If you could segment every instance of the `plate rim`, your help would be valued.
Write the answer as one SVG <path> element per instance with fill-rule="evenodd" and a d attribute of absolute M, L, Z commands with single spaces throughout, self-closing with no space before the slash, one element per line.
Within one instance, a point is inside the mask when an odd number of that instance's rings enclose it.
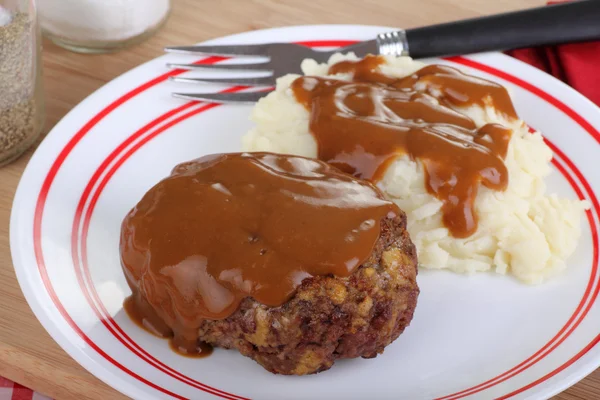
<path fill-rule="evenodd" d="M 27 286 L 23 268 L 17 268 L 15 261 L 14 266 L 20 286 L 30 307 L 38 319 L 56 342 L 73 358 L 94 375 L 101 379 L 106 383 L 127 394 L 144 394 L 143 390 L 140 392 L 137 386 L 121 378 L 116 374 L 103 367 L 96 361 L 82 352 L 76 351 L 69 351 L 73 348 L 65 343 L 69 341 L 59 329 L 55 328 L 55 324 L 51 322 L 48 315 L 37 302 L 37 298 L 32 294 L 27 295 L 24 285 Z M 61 122 L 72 114 L 77 112 L 80 105 L 94 97 L 96 93 L 112 83 L 116 80 L 121 79 L 128 74 L 147 64 L 155 62 L 160 56 L 128 71 L 108 83 L 90 95 L 70 111 L 51 131 L 40 145 L 23 173 L 23 177 L 30 175 L 29 169 L 33 169 L 33 161 L 38 160 L 34 157 L 45 151 L 44 143 L 50 138 L 57 137 L 60 135 Z M 264 33 L 282 30 L 311 29 L 318 27 L 322 29 L 339 28 L 349 29 L 356 26 L 373 28 L 372 26 L 366 25 L 300 25 L 260 30 Z M 12 243 L 17 242 L 16 233 L 14 227 L 16 216 L 11 210 L 10 229 L 11 252 L 14 260 L 19 258 Z M 23 196 L 24 178 L 19 183 L 13 203 L 12 211 L 16 209 L 17 200 Z M 600 113 L 600 109 L 588 99 L 560 81 L 554 80 L 564 86 L 564 88 L 572 91 L 578 96 L 594 107 Z M 229 40 L 233 39 L 237 36 L 246 34 L 247 32 L 222 37 L 212 40 Z M 97 368 L 101 368 L 108 372 L 106 380 L 99 374 Z M 108 381 L 108 375 L 121 381 L 122 387 L 117 386 L 113 380 Z M 520 62 L 509 57 L 496 53 L 492 53 L 511 60 L 511 62 Z M 132 392 L 128 390 L 121 389 L 123 386 L 131 386 Z M 520 63 L 529 68 L 535 69 L 527 64 Z M 556 393 L 564 389 L 564 387 L 556 389 Z M 595 364 L 600 364 L 600 358 L 598 358 Z M 586 374 L 576 380 L 582 379 Z M 541 71 L 535 70 L 538 74 Z M 53 335 L 54 328 L 56 331 Z M 595 363 L 591 362 L 590 365 Z"/>

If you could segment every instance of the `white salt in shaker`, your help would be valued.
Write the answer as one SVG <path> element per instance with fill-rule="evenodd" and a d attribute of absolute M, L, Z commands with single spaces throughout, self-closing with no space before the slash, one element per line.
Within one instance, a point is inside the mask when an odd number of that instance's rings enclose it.
<path fill-rule="evenodd" d="M 57 44 L 73 51 L 89 53 L 96 53 L 117 50 L 123 47 L 140 42 L 155 33 L 166 20 L 169 14 L 171 6 L 171 0 L 38 0 L 39 15 L 41 19 L 41 24 L 44 34 Z"/>

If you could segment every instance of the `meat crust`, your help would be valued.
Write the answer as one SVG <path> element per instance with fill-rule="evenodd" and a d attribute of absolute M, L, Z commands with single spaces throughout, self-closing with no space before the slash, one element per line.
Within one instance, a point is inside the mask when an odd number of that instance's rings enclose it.
<path fill-rule="evenodd" d="M 329 369 L 337 359 L 362 357 L 372 358 L 383 352 L 385 347 L 395 340 L 410 323 L 416 306 L 419 290 L 416 280 L 417 272 L 417 259 L 416 250 L 406 230 L 406 217 L 404 213 L 397 217 L 382 219 L 380 237 L 369 259 L 347 278 L 320 276 L 304 280 L 293 298 L 280 307 L 267 307 L 250 298 L 245 299 L 234 314 L 223 320 L 205 320 L 199 329 L 199 338 L 213 346 L 239 350 L 241 354 L 253 359 L 273 374 L 302 375 L 320 372 Z"/>

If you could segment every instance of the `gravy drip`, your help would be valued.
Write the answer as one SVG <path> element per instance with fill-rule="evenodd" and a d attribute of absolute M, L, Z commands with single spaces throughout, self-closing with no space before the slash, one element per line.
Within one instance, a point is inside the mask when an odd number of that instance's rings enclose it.
<path fill-rule="evenodd" d="M 291 86 L 296 99 L 310 111 L 310 130 L 318 143 L 318 158 L 360 178 L 377 181 L 382 178 L 388 166 L 397 158 L 404 155 L 421 162 L 425 172 L 425 185 L 429 193 L 442 201 L 443 222 L 454 237 L 463 238 L 472 235 L 477 229 L 477 216 L 474 209 L 474 203 L 480 184 L 494 190 L 502 191 L 508 186 L 508 172 L 504 162 L 512 130 L 497 124 L 488 124 L 477 129 L 475 122 L 460 111 L 471 106 L 491 106 L 511 120 L 518 118 L 505 87 L 492 82 L 464 74 L 456 69 L 442 65 L 429 65 L 409 76 L 399 79 L 383 75 L 378 69 L 385 61 L 383 57 L 369 56 L 362 60 L 340 62 L 330 67 L 329 74 L 351 73 L 353 81 L 308 76 L 296 79 Z"/>
<path fill-rule="evenodd" d="M 165 324 L 165 322 L 156 314 L 148 303 L 144 299 L 139 296 L 139 291 L 137 295 L 133 295 L 125 299 L 123 307 L 129 318 L 137 325 L 149 333 L 160 338 L 169 340 L 169 345 L 172 350 L 180 355 L 192 358 L 203 358 L 208 356 L 213 353 L 213 348 L 210 344 L 197 340 L 188 341 L 180 335 L 175 336 L 173 330 Z"/>

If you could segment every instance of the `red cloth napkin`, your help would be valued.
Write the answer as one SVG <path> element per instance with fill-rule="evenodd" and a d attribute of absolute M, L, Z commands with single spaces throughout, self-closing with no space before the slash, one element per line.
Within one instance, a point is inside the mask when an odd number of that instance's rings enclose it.
<path fill-rule="evenodd" d="M 51 399 L 31 390 L 23 386 L 13 382 L 5 378 L 0 377 L 0 400 L 49 400 Z"/>
<path fill-rule="evenodd" d="M 595 42 L 573 43 L 554 46 L 547 46 L 519 49 L 507 51 L 507 54 L 536 67 L 550 74 L 569 85 L 600 106 L 600 40 Z M 555 4 L 560 2 L 554 1 L 547 4 Z"/>

